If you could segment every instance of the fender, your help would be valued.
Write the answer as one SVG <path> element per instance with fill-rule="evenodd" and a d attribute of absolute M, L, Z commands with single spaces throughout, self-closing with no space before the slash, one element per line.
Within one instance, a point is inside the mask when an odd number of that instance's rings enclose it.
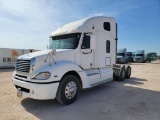
<path fill-rule="evenodd" d="M 65 60 L 61 61 L 57 62 L 57 63 L 54 67 L 54 69 L 52 69 L 52 75 L 53 73 L 55 78 L 56 74 L 59 81 L 60 81 L 65 74 L 70 71 L 74 71 L 78 73 L 77 74 L 80 76 L 81 80 L 83 89 L 84 88 L 89 88 L 91 87 L 88 82 L 89 81 L 88 77 L 81 67 L 76 64 L 76 63 L 69 61 L 63 61 Z"/>
<path fill-rule="evenodd" d="M 61 80 L 61 79 L 64 75 L 65 74 L 70 71 L 76 71 L 77 73 L 83 71 L 82 68 L 81 68 L 75 63 L 70 61 L 66 61 L 62 60 L 64 61 L 59 61 L 52 67 L 51 68 L 51 74 L 53 74 L 54 78 Z"/>
<path fill-rule="evenodd" d="M 65 74 L 70 71 L 74 71 L 78 73 L 77 74 L 80 76 L 83 88 L 89 88 L 91 87 L 88 82 L 89 80 L 88 76 L 86 74 L 81 67 L 76 64 L 76 63 L 70 61 L 66 61 L 62 60 L 64 61 L 57 61 L 55 65 L 53 62 L 51 66 L 47 65 L 49 66 L 44 66 L 33 73 L 32 76 L 34 76 L 38 74 L 38 73 L 45 72 L 47 71 L 51 73 L 51 75 L 49 79 L 44 81 L 40 80 L 35 80 L 40 83 L 43 82 L 43 83 L 46 82 L 48 83 L 53 82 L 60 82 L 60 81 Z"/>
<path fill-rule="evenodd" d="M 45 66 L 44 66 L 38 69 L 38 71 L 36 71 L 31 75 L 34 76 L 38 74 L 38 73 L 45 72 L 47 71 L 51 73 L 51 75 L 49 79 L 44 81 L 47 82 L 60 81 L 64 74 L 65 74 L 70 71 L 76 71 L 78 73 L 83 71 L 82 68 L 81 68 L 76 64 L 74 62 L 68 61 L 64 61 L 64 60 L 62 61 L 57 61 L 55 65 L 54 61 L 51 65 Z M 42 82 L 42 80 L 35 80 L 38 82 Z"/>

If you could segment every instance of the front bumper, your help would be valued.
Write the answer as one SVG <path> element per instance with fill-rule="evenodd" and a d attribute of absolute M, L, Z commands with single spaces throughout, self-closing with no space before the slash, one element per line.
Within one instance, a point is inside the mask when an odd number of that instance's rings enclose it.
<path fill-rule="evenodd" d="M 33 83 L 25 81 L 18 80 L 14 78 L 13 77 L 13 82 L 14 86 L 18 93 L 18 91 L 21 91 L 22 92 L 22 96 L 25 97 L 27 97 L 35 99 L 44 100 L 51 99 L 55 99 L 57 91 L 59 84 L 59 82 L 49 83 Z"/>
<path fill-rule="evenodd" d="M 134 59 L 134 62 L 139 62 L 140 63 L 144 61 L 141 59 Z"/>
<path fill-rule="evenodd" d="M 116 63 L 125 63 L 125 61 L 121 60 L 116 60 Z"/>

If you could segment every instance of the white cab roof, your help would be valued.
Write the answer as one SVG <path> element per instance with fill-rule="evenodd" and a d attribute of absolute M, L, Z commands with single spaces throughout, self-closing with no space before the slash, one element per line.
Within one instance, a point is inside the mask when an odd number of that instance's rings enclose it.
<path fill-rule="evenodd" d="M 100 19 L 110 19 L 114 20 L 114 18 L 110 17 L 101 16 L 97 16 L 95 17 L 91 17 L 83 19 L 73 22 L 66 24 L 60 27 L 55 31 L 50 34 L 50 37 L 56 36 L 62 34 L 66 34 L 80 32 L 84 32 L 84 30 L 85 30 L 88 23 L 93 22 L 95 21 L 93 20 Z"/>

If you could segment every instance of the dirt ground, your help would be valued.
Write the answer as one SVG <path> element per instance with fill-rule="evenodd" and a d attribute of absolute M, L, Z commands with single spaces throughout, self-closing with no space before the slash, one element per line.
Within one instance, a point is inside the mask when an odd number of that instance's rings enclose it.
<path fill-rule="evenodd" d="M 20 98 L 16 97 L 16 93 L 13 87 L 12 80 L 12 74 L 13 70 L 0 70 L 0 120 L 35 120 L 39 119 L 44 120 L 160 120 L 160 64 L 142 63 L 133 63 L 131 65 L 132 69 L 132 73 L 131 78 L 126 80 L 122 82 L 113 81 L 106 83 L 94 88 L 82 91 L 79 96 L 76 102 L 70 105 L 66 106 L 60 104 L 54 100 L 47 100 L 43 101 L 26 98 Z"/>

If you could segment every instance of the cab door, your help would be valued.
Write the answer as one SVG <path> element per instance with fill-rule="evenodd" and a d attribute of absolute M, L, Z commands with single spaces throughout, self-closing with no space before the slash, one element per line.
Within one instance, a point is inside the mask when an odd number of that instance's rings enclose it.
<path fill-rule="evenodd" d="M 96 46 L 96 42 L 95 35 L 84 35 L 81 47 L 81 66 L 84 70 L 84 71 L 88 77 L 88 81 L 89 79 L 88 83 L 92 86 L 100 82 L 100 74 L 99 69 L 95 69 L 94 66 L 95 62 L 94 64 L 94 54 Z"/>
<path fill-rule="evenodd" d="M 86 35 L 85 34 L 82 41 L 81 50 L 81 67 L 84 69 L 91 69 L 94 63 L 93 64 L 94 60 L 93 62 L 93 57 L 94 53 L 92 52 L 95 52 L 91 49 L 90 44 L 90 36 Z"/>

